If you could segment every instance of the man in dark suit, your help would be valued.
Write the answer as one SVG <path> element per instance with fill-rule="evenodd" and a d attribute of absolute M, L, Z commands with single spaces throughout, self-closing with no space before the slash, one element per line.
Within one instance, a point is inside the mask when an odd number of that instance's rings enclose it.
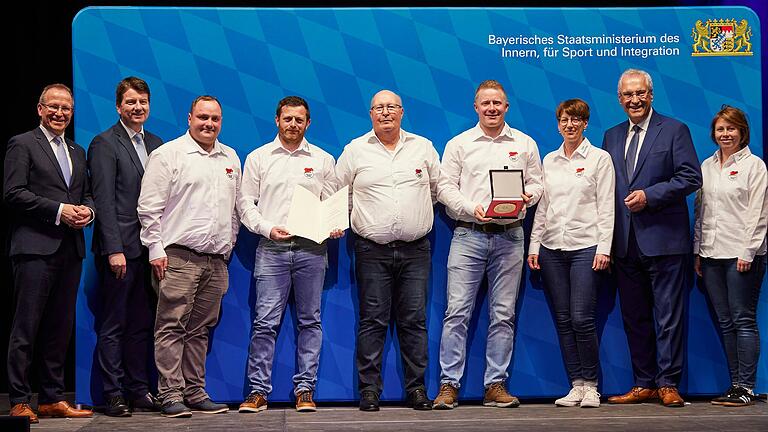
<path fill-rule="evenodd" d="M 40 384 L 38 413 L 42 417 L 91 417 L 92 411 L 75 409 L 64 398 L 64 369 L 67 350 L 73 326 L 76 299 L 85 251 L 85 243 L 82 228 L 92 221 L 94 216 L 84 150 L 71 140 L 64 138 L 64 133 L 72 118 L 73 100 L 71 90 L 63 84 L 51 84 L 42 91 L 37 108 L 41 121 L 39 127 L 10 139 L 4 163 L 4 201 L 11 215 L 9 243 L 14 279 L 14 315 L 8 350 L 9 395 L 12 408 L 11 415 L 27 416 L 33 424 L 39 420 L 29 404 L 32 393 L 28 377 L 35 346 L 40 348 Z"/>
<path fill-rule="evenodd" d="M 621 308 L 633 366 L 634 387 L 626 394 L 609 398 L 609 403 L 636 403 L 659 399 L 664 406 L 685 406 L 677 390 L 683 365 L 684 292 L 687 256 L 691 251 L 689 219 L 686 196 L 700 188 L 702 181 L 700 168 L 688 127 L 684 124 L 652 110 L 653 84 L 650 75 L 645 71 L 630 69 L 622 74 L 618 87 L 618 98 L 629 119 L 606 131 L 602 147 L 611 154 L 616 172 L 616 217 L 612 251 L 615 261 Z"/>
<path fill-rule="evenodd" d="M 162 140 L 142 128 L 150 113 L 150 88 L 143 79 L 128 76 L 118 84 L 116 91 L 116 107 L 120 118 L 116 124 L 93 139 L 88 150 L 88 163 L 94 200 L 99 217 L 95 225 L 93 248 L 101 282 L 101 307 L 98 331 L 98 362 L 101 367 L 106 416 L 131 416 L 126 396 L 134 410 L 156 410 L 159 404 L 150 392 L 148 366 L 153 340 L 154 311 L 157 299 L 151 289 L 147 250 L 142 246 L 139 236 L 141 227 L 136 209 L 145 165 L 149 154 L 162 144 Z"/>

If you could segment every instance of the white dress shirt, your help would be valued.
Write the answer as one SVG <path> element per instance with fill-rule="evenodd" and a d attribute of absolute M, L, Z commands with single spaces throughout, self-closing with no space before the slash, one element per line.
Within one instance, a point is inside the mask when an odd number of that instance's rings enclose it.
<path fill-rule="evenodd" d="M 149 261 L 166 256 L 165 248 L 172 244 L 184 246 L 201 253 L 228 255 L 233 248 L 239 227 L 239 220 L 236 207 L 241 175 L 240 160 L 235 151 L 217 140 L 210 154 L 204 151 L 188 133 L 161 146 L 150 154 L 142 181 L 137 210 L 142 227 L 140 237 L 143 244 L 149 248 Z"/>
<path fill-rule="evenodd" d="M 640 127 L 639 135 L 638 140 L 638 145 L 636 150 L 635 159 L 635 166 L 647 132 L 652 114 L 654 113 L 652 107 L 645 119 L 636 125 Z M 625 142 L 625 150 L 624 148 L 625 159 L 626 161 L 626 155 L 632 138 L 634 134 L 633 128 L 635 125 L 630 120 L 627 136 Z"/>
<path fill-rule="evenodd" d="M 542 195 L 542 168 L 537 144 L 532 138 L 518 130 L 512 128 L 505 124 L 501 134 L 495 138 L 486 136 L 479 124 L 449 140 L 445 149 L 441 166 L 441 186 L 438 198 L 446 207 L 447 214 L 453 219 L 468 222 L 477 222 L 474 216 L 474 211 L 477 205 L 482 205 L 484 209 L 491 203 L 490 170 L 518 169 L 523 171 L 525 193 L 533 195 L 527 207 L 535 205 Z M 505 224 L 515 222 L 510 219 L 499 219 L 492 223 Z M 519 215 L 519 219 L 524 219 L 526 210 L 524 206 Z"/>
<path fill-rule="evenodd" d="M 540 245 L 544 245 L 547 249 L 573 251 L 597 245 L 596 254 L 610 255 L 613 233 L 615 209 L 615 178 L 612 160 L 609 153 L 593 145 L 585 138 L 569 158 L 565 156 L 563 144 L 559 149 L 548 154 L 543 161 L 544 194 L 538 205 L 531 233 L 529 254 L 539 254 Z"/>
<path fill-rule="evenodd" d="M 262 146 L 253 151 L 246 157 L 241 188 L 241 203 L 240 207 L 242 223 L 251 231 L 268 238 L 273 227 L 286 225 L 295 188 L 300 185 L 324 200 L 338 190 L 338 183 L 335 176 L 333 157 L 322 149 L 311 144 L 305 139 L 294 152 L 287 151 L 277 136 L 273 141 Z"/>
<path fill-rule="evenodd" d="M 431 141 L 423 137 L 401 130 L 400 139 L 393 152 L 386 149 L 372 130 L 366 134 L 351 141 L 345 148 L 337 163 L 336 172 L 341 187 L 348 185 L 351 191 L 352 201 L 351 228 L 356 234 L 380 244 L 385 244 L 396 240 L 411 241 L 421 238 L 432 229 L 434 216 L 433 209 L 440 172 L 439 157 Z"/>
<path fill-rule="evenodd" d="M 751 153 L 749 147 L 745 147 L 727 158 L 721 169 L 719 149 L 714 155 L 702 163 L 703 187 L 697 192 L 695 202 L 694 253 L 703 257 L 724 259 L 737 258 L 751 263 L 755 256 L 766 254 L 766 235 L 768 224 L 768 175 L 764 161 Z"/>

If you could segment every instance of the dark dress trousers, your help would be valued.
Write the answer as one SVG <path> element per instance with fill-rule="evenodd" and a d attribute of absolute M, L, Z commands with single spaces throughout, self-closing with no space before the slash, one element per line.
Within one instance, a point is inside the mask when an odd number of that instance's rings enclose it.
<path fill-rule="evenodd" d="M 626 121 L 606 131 L 602 148 L 611 154 L 616 174 L 616 215 L 612 250 L 615 260 L 620 303 L 632 361 L 635 385 L 650 388 L 678 385 L 683 367 L 683 335 L 687 254 L 691 252 L 689 217 L 686 196 L 700 188 L 702 181 L 700 168 L 688 127 L 684 124 L 653 111 L 638 157 L 632 178 L 628 178 L 625 162 L 625 146 L 630 124 Z M 632 214 L 624 203 L 624 199 L 634 190 L 644 190 L 648 205 L 641 211 Z"/>
<path fill-rule="evenodd" d="M 144 170 L 136 150 L 125 128 L 119 122 L 93 139 L 88 150 L 88 162 L 96 211 L 99 217 L 96 221 L 93 239 L 93 249 L 100 280 L 99 300 L 100 308 L 97 321 L 98 340 L 97 357 L 102 373 L 103 389 L 105 399 L 124 394 L 131 400 L 145 395 L 150 389 L 148 370 L 152 352 L 154 313 L 156 298 L 149 283 L 150 272 L 147 253 L 140 241 L 140 225 L 137 213 L 137 204 Z M 110 269 L 108 260 L 109 254 L 122 253 L 126 256 L 126 276 L 119 280 Z M 144 130 L 144 142 L 148 154 L 162 144 L 162 139 Z"/>
<path fill-rule="evenodd" d="M 85 205 L 93 209 L 84 150 L 70 139 L 65 140 L 71 158 L 72 174 L 68 188 L 57 159 L 43 131 L 39 127 L 26 133 L 12 137 L 8 144 L 4 167 L 4 201 L 11 217 L 9 241 L 9 255 L 12 261 L 14 281 L 14 317 L 9 341 L 8 362 L 9 394 L 11 405 L 28 402 L 31 396 L 29 371 L 35 349 L 41 354 L 39 403 L 51 403 L 63 400 L 64 382 L 63 372 L 74 319 L 75 304 L 85 250 L 83 230 L 71 228 L 62 222 L 57 226 L 55 222 L 60 204 Z"/>

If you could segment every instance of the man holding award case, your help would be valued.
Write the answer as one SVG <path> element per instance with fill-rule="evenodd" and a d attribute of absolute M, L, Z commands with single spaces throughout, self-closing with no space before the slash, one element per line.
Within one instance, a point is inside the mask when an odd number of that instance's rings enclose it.
<path fill-rule="evenodd" d="M 517 407 L 520 401 L 506 391 L 507 369 L 511 359 L 515 324 L 515 305 L 522 272 L 524 235 L 522 225 L 526 207 L 536 203 L 542 193 L 542 169 L 537 144 L 530 137 L 506 124 L 504 118 L 509 106 L 505 92 L 500 82 L 489 80 L 480 84 L 475 96 L 474 107 L 480 120 L 477 125 L 455 137 L 447 143 L 441 166 L 441 185 L 438 199 L 445 204 L 447 213 L 456 223 L 448 259 L 447 308 L 444 320 L 440 347 L 441 383 L 440 391 L 433 405 L 433 409 L 452 409 L 458 405 L 458 391 L 465 364 L 468 327 L 480 284 L 487 276 L 490 317 L 486 354 L 484 406 Z"/>

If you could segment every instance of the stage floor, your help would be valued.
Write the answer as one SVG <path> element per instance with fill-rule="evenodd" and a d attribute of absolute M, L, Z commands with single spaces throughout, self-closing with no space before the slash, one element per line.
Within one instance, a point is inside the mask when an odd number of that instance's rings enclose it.
<path fill-rule="evenodd" d="M 240 414 L 233 405 L 229 413 L 215 415 L 195 414 L 189 419 L 166 419 L 155 413 L 136 413 L 132 418 L 111 418 L 98 413 L 91 419 L 40 419 L 39 425 L 32 425 L 32 430 L 81 431 L 139 431 L 143 432 L 185 430 L 214 431 L 327 431 L 331 432 L 350 431 L 471 431 L 486 432 L 499 430 L 552 431 L 574 430 L 595 432 L 600 431 L 662 430 L 667 431 L 712 431 L 735 430 L 751 431 L 768 430 L 768 404 L 759 401 L 752 407 L 732 408 L 713 406 L 707 401 L 701 400 L 688 404 L 683 408 L 667 408 L 654 404 L 627 406 L 604 405 L 597 409 L 559 408 L 550 403 L 538 401 L 524 402 L 518 409 L 504 409 L 484 407 L 475 402 L 469 402 L 451 411 L 436 411 L 420 412 L 394 405 L 384 405 L 378 413 L 364 413 L 349 405 L 321 405 L 316 413 L 297 413 L 292 406 L 277 404 L 264 412 L 253 414 Z M 7 396 L 0 403 L 0 413 L 8 415 Z"/>

